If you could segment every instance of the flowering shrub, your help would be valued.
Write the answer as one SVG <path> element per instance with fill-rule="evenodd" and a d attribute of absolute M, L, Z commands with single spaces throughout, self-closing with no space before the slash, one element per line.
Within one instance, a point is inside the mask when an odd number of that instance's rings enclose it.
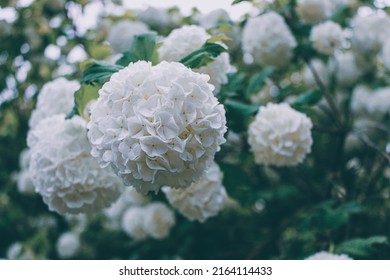
<path fill-rule="evenodd" d="M 144 10 L 127 10 L 117 1 L 45 1 L 4 1 L 10 14 L 0 18 L 0 124 L 0 258 L 17 259 L 331 259 L 389 259 L 390 179 L 390 71 L 389 8 L 384 1 L 323 0 L 235 0 L 233 6 L 245 2 L 252 8 L 238 19 L 222 9 L 203 14 L 196 10 L 184 16 L 178 8 L 169 9 L 150 7 Z M 96 17 L 93 25 L 79 19 Z M 95 16 L 87 12 L 100 10 Z"/>

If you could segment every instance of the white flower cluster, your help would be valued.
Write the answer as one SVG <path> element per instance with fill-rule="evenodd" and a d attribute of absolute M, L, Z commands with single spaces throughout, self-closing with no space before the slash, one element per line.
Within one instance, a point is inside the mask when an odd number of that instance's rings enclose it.
<path fill-rule="evenodd" d="M 336 60 L 329 64 L 329 72 L 334 73 L 338 84 L 341 86 L 353 86 L 363 74 L 363 69 L 358 65 L 356 57 L 353 52 L 341 52 L 343 53 L 338 53 L 335 57 Z"/>
<path fill-rule="evenodd" d="M 280 166 L 293 166 L 302 162 L 307 154 L 311 152 L 312 138 L 311 134 L 312 122 L 307 116 L 293 109 L 287 104 L 274 104 L 270 103 L 265 106 L 260 108 L 255 119 L 249 126 L 249 132 L 248 141 L 254 154 L 256 163 L 260 164 Z"/>
<path fill-rule="evenodd" d="M 72 109 L 74 105 L 74 92 L 79 89 L 80 85 L 77 81 L 70 81 L 63 78 L 58 78 L 54 80 L 45 84 L 42 88 L 38 96 L 36 108 L 32 113 L 30 118 L 29 123 L 30 128 L 34 128 L 39 122 L 48 117 L 57 114 L 65 114 L 69 113 Z"/>
<path fill-rule="evenodd" d="M 303 22 L 310 24 L 315 24 L 324 20 L 331 16 L 333 11 L 334 5 L 332 1 L 326 0 L 327 1 L 321 0 L 297 0 L 297 5 L 296 10 L 299 16 Z"/>
<path fill-rule="evenodd" d="M 390 35 L 390 29 L 387 27 L 390 26 L 390 17 L 386 15 L 378 14 L 373 14 L 366 16 L 358 16 L 353 19 L 352 24 L 353 34 L 351 39 L 352 47 L 355 51 L 364 55 L 374 55 L 378 53 L 381 49 L 385 41 Z"/>
<path fill-rule="evenodd" d="M 79 234 L 74 232 L 66 232 L 62 234 L 61 235 L 57 241 L 56 248 L 58 256 L 63 259 L 66 259 L 74 257 L 76 253 L 77 253 L 80 247 L 80 243 Z"/>
<path fill-rule="evenodd" d="M 330 253 L 325 251 L 321 251 L 305 259 L 308 260 L 351 260 L 353 259 L 344 254 L 339 255 Z"/>
<path fill-rule="evenodd" d="M 112 205 L 108 208 L 103 211 L 104 214 L 108 220 L 106 226 L 109 228 L 115 229 L 119 227 L 123 214 L 126 210 L 133 206 L 140 206 L 145 205 L 149 201 L 147 197 L 139 193 L 132 187 L 124 187 L 121 195 L 117 201 Z"/>
<path fill-rule="evenodd" d="M 334 22 L 330 21 L 325 22 L 317 25 L 312 28 L 310 36 L 310 39 L 313 43 L 315 49 L 320 53 L 329 55 L 333 53 L 336 49 L 340 48 L 344 40 L 344 34 L 342 29 L 340 25 Z"/>
<path fill-rule="evenodd" d="M 368 88 L 364 86 L 359 86 L 354 89 L 352 97 L 351 104 L 351 108 L 354 113 L 359 114 L 368 114 L 375 118 L 380 118 L 385 115 L 390 113 L 390 87 L 380 88 L 373 91 Z"/>
<path fill-rule="evenodd" d="M 354 88 L 352 95 L 351 102 L 351 109 L 353 113 L 358 114 L 362 113 L 366 113 L 367 102 L 371 99 L 372 91 L 367 87 L 363 85 L 359 85 Z"/>
<path fill-rule="evenodd" d="M 122 220 L 122 228 L 128 235 L 136 240 L 142 240 L 148 237 L 156 239 L 162 239 L 167 237 L 171 229 L 175 223 L 175 218 L 173 212 L 164 204 L 160 202 L 154 202 L 147 205 L 143 207 L 132 207 L 127 210 L 124 214 Z"/>
<path fill-rule="evenodd" d="M 280 15 L 274 12 L 269 12 L 261 16 L 249 19 L 243 31 L 242 46 L 245 54 L 252 56 L 254 63 L 274 66 L 281 66 L 289 62 L 292 57 L 292 51 L 297 45 L 296 41 L 284 20 Z"/>
<path fill-rule="evenodd" d="M 216 163 L 213 163 L 203 177 L 194 183 L 187 189 L 173 189 L 168 187 L 164 187 L 163 190 L 170 204 L 184 216 L 191 221 L 198 220 L 196 221 L 204 222 L 209 218 L 215 216 L 224 208 L 227 197 L 227 193 L 222 183 L 222 179 L 223 175 L 219 167 Z"/>
<path fill-rule="evenodd" d="M 164 40 L 162 45 L 158 50 L 160 61 L 177 62 L 191 53 L 202 47 L 211 36 L 207 33 L 205 29 L 201 27 L 193 25 L 186 25 L 182 27 L 174 30 Z M 225 52 L 216 57 L 213 61 L 198 69 L 194 69 L 195 72 L 206 74 L 210 76 L 209 82 L 215 87 L 215 93 L 220 90 L 221 85 L 226 84 L 228 81 L 227 74 L 234 71 L 234 69 L 230 63 L 229 55 Z"/>
<path fill-rule="evenodd" d="M 56 115 L 45 119 L 38 124 L 34 129 L 29 131 L 28 140 L 31 154 L 30 173 L 37 192 L 42 195 L 44 202 L 48 205 L 50 210 L 63 214 L 90 213 L 108 206 L 114 202 L 119 196 L 122 184 L 120 179 L 109 168 L 101 169 L 97 160 L 90 155 L 91 147 L 87 138 L 86 122 L 81 118 L 77 116 L 69 120 L 65 120 L 65 115 Z"/>
<path fill-rule="evenodd" d="M 224 135 L 227 129 L 224 107 L 217 101 L 212 92 L 212 85 L 207 83 L 208 77 L 194 72 L 179 63 L 163 62 L 156 66 L 141 61 L 130 65 L 112 76 L 109 82 L 105 83 L 99 93 L 99 98 L 92 108 L 88 136 L 92 146 L 92 155 L 99 158 L 102 166 L 111 165 L 119 176 L 123 178 L 125 185 L 134 186 L 139 192 L 158 191 L 161 186 L 170 186 L 176 188 L 185 188 L 201 177 L 203 173 L 212 163 L 215 153 L 220 149 L 220 145 L 225 142 Z"/>
<path fill-rule="evenodd" d="M 137 35 L 146 33 L 150 32 L 149 27 L 142 22 L 135 22 L 127 20 L 121 20 L 114 24 L 111 28 L 108 35 L 108 40 L 111 46 L 114 53 L 121 53 L 129 49 L 132 44 L 134 36 Z"/>
<path fill-rule="evenodd" d="M 16 176 L 17 184 L 18 191 L 21 193 L 34 193 L 35 188 L 32 181 L 29 171 L 30 159 L 30 153 L 28 149 L 24 149 L 19 156 L 19 162 L 20 170 Z"/>

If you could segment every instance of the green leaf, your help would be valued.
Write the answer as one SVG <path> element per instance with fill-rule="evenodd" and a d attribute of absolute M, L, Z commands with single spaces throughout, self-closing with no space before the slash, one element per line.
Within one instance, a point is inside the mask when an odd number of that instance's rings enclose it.
<path fill-rule="evenodd" d="M 152 33 L 148 33 L 144 34 L 140 34 L 134 36 L 132 44 L 129 50 L 123 53 L 122 57 L 115 63 L 119 65 L 126 66 L 132 62 L 136 62 L 140 60 L 147 61 L 152 61 L 156 45 L 156 35 Z"/>
<path fill-rule="evenodd" d="M 379 250 L 384 251 L 383 247 L 388 247 L 389 243 L 387 237 L 383 236 L 374 236 L 365 239 L 361 238 L 353 239 L 342 243 L 335 249 L 339 253 L 343 253 L 347 254 L 351 256 L 359 257 L 363 258 L 368 257 L 373 254 Z"/>
<path fill-rule="evenodd" d="M 248 98 L 251 94 L 256 93 L 262 88 L 265 82 L 265 80 L 269 75 L 273 73 L 274 69 L 270 67 L 269 67 L 265 69 L 258 74 L 252 77 L 250 80 L 248 87 L 247 88 L 246 95 Z"/>
<path fill-rule="evenodd" d="M 232 2 L 232 6 L 233 5 L 246 1 L 250 1 L 248 0 L 235 0 Z"/>
<path fill-rule="evenodd" d="M 74 95 L 75 101 L 75 106 L 79 115 L 83 116 L 85 108 L 90 101 L 94 99 L 97 99 L 99 95 L 98 92 L 101 87 L 101 85 L 89 85 L 85 84 L 80 87 L 80 89 L 76 91 Z"/>
<path fill-rule="evenodd" d="M 122 69 L 123 69 L 123 67 L 119 65 L 112 65 L 105 62 L 95 61 L 91 61 L 86 64 L 86 67 L 83 74 L 83 75 L 81 79 L 81 84 L 85 84 L 104 83 L 105 82 L 110 78 L 112 74 L 117 72 Z"/>
<path fill-rule="evenodd" d="M 260 106 L 258 105 L 249 105 L 235 100 L 227 99 L 224 103 L 225 106 L 228 111 L 233 111 L 238 114 L 242 116 L 249 116 L 256 113 L 258 110 Z"/>
<path fill-rule="evenodd" d="M 304 93 L 298 96 L 296 100 L 292 103 L 292 105 L 297 107 L 302 106 L 309 105 L 309 106 L 317 104 L 322 98 L 323 96 L 322 91 L 318 89 L 314 89 L 316 90 L 311 90 Z"/>
<path fill-rule="evenodd" d="M 180 60 L 181 63 L 190 68 L 199 68 L 206 65 L 223 52 L 227 51 L 226 50 L 223 46 L 219 45 L 219 44 L 206 42 L 200 49 L 196 50 Z"/>

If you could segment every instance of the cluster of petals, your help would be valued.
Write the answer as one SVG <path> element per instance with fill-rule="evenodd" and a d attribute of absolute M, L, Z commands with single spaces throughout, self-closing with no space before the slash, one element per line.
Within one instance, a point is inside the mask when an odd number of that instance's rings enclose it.
<path fill-rule="evenodd" d="M 157 191 L 163 186 L 170 186 L 176 188 L 186 188 L 193 182 L 200 178 L 213 161 L 215 153 L 220 149 L 220 145 L 225 142 L 226 122 L 224 106 L 219 104 L 212 92 L 212 86 L 207 82 L 209 77 L 194 72 L 179 63 L 173 62 L 163 62 L 155 66 L 143 61 L 131 64 L 113 75 L 109 82 L 105 83 L 99 93 L 99 97 L 91 109 L 91 119 L 88 125 L 88 135 L 92 148 L 92 155 L 98 158 L 102 166 L 112 166 L 117 174 L 122 178 L 125 185 L 134 187 L 140 192 Z"/>
<path fill-rule="evenodd" d="M 249 132 L 248 141 L 255 158 L 255 162 L 259 164 L 281 166 L 293 166 L 302 162 L 307 154 L 311 152 L 312 139 L 311 130 L 313 125 L 310 119 L 304 114 L 293 109 L 287 103 L 277 104 L 269 103 L 265 106 L 260 108 L 254 120 L 249 127 Z"/>
<path fill-rule="evenodd" d="M 108 36 L 108 40 L 112 49 L 114 53 L 120 53 L 124 52 L 128 50 L 132 44 L 135 35 L 143 34 L 150 32 L 149 27 L 142 22 L 126 20 L 120 20 L 113 25 L 110 30 Z"/>
<path fill-rule="evenodd" d="M 204 222 L 209 218 L 217 215 L 224 207 L 226 202 L 227 196 L 226 190 L 222 184 L 222 179 L 223 175 L 219 167 L 216 163 L 213 163 L 203 177 L 194 183 L 187 189 L 173 189 L 168 187 L 164 187 L 163 190 L 170 204 L 184 216 L 191 221 L 197 221 Z"/>
<path fill-rule="evenodd" d="M 29 123 L 30 128 L 34 128 L 39 122 L 48 117 L 53 115 L 60 114 L 66 114 L 70 112 L 73 108 L 74 104 L 74 93 L 78 90 L 80 86 L 79 82 L 75 81 L 70 81 L 66 79 L 61 77 L 54 80 L 45 84 L 42 88 L 38 96 L 37 103 L 36 107 L 32 113 L 30 118 Z"/>
<path fill-rule="evenodd" d="M 154 202 L 142 207 L 138 206 L 130 207 L 124 214 L 122 220 L 122 229 L 132 238 L 136 240 L 142 240 L 149 237 L 156 239 L 161 239 L 166 238 L 169 234 L 171 229 L 175 224 L 175 217 L 173 211 L 168 207 L 164 204 L 160 202 Z"/>
<path fill-rule="evenodd" d="M 109 206 L 119 197 L 122 184 L 121 180 L 108 168 L 102 169 L 99 165 L 98 161 L 90 155 L 91 148 L 87 135 L 86 122 L 80 117 L 76 116 L 68 120 L 65 119 L 65 115 L 60 115 L 49 117 L 40 122 L 33 130 L 30 130 L 28 137 L 28 144 L 30 148 L 31 156 L 30 166 L 29 170 L 35 187 L 35 191 L 41 195 L 51 211 L 55 211 L 61 214 L 67 214 L 90 213 Z"/>
<path fill-rule="evenodd" d="M 252 57 L 254 63 L 272 66 L 281 66 L 289 62 L 293 54 L 293 50 L 297 45 L 297 43 L 285 21 L 282 16 L 274 12 L 269 12 L 260 16 L 249 19 L 244 28 L 243 33 L 242 44 L 244 53 Z"/>
<path fill-rule="evenodd" d="M 337 49 L 341 46 L 344 40 L 344 34 L 342 29 L 340 25 L 332 21 L 327 21 L 317 25 L 312 28 L 310 36 L 310 39 L 313 43 L 315 49 L 320 53 L 329 55 L 333 53 Z"/>

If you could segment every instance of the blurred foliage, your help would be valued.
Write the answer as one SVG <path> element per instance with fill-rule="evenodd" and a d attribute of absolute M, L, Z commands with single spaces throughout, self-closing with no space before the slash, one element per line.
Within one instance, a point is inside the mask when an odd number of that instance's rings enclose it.
<path fill-rule="evenodd" d="M 359 149 L 346 150 L 346 139 L 351 130 L 353 121 L 349 112 L 349 101 L 337 105 L 340 115 L 336 115 L 328 105 L 324 104 L 324 92 L 318 88 L 308 88 L 300 82 L 296 83 L 290 79 L 292 74 L 298 72 L 313 57 L 320 57 L 307 40 L 311 27 L 301 23 L 295 14 L 294 1 L 276 1 L 271 8 L 282 13 L 299 43 L 292 64 L 278 69 L 243 64 L 241 51 L 231 52 L 231 59 L 239 71 L 229 75 L 229 81 L 216 96 L 226 107 L 229 132 L 238 134 L 236 142 L 228 142 L 216 156 L 224 175 L 224 184 L 229 194 L 236 202 L 231 208 L 205 223 L 190 222 L 176 214 L 177 224 L 167 239 L 160 240 L 133 241 L 121 231 L 106 229 L 99 214 L 88 217 L 89 223 L 81 235 L 82 249 L 74 258 L 81 259 L 301 259 L 321 250 L 347 254 L 356 259 L 390 259 L 390 248 L 388 240 L 390 233 L 390 171 L 389 160 L 363 140 Z M 59 67 L 67 63 L 67 56 L 75 46 L 81 46 L 92 61 L 85 64 L 71 64 L 72 70 L 66 75 L 72 78 L 83 78 L 84 86 L 76 93 L 77 113 L 82 114 L 88 102 L 103 82 L 121 67 L 101 63 L 110 55 L 109 45 L 103 43 L 108 33 L 103 27 L 80 34 L 68 11 L 69 5 L 78 5 L 82 10 L 89 1 L 66 1 L 66 6 L 58 9 L 49 5 L 49 1 L 35 1 L 27 7 L 16 6 L 16 1 L 0 1 L 0 7 L 13 7 L 18 15 L 14 22 L 9 23 L 10 31 L 0 33 L 0 96 L 13 95 L 0 104 L 0 257 L 5 257 L 7 248 L 14 242 L 21 242 L 33 250 L 37 258 L 58 259 L 55 247 L 58 236 L 72 227 L 66 218 L 49 211 L 38 195 L 20 194 L 16 188 L 15 175 L 19 168 L 19 154 L 26 146 L 29 116 L 36 100 L 36 94 L 43 85 L 57 75 Z M 266 86 L 267 79 L 272 79 L 279 93 L 270 97 L 272 102 L 280 102 L 294 96 L 293 106 L 309 116 L 314 124 L 312 152 L 301 166 L 290 168 L 275 168 L 256 165 L 246 142 L 248 125 L 262 103 L 252 104 L 250 98 Z M 139 59 L 154 60 L 156 44 L 155 35 L 141 35 L 116 63 L 122 66 Z M 184 64 L 199 68 L 225 49 L 218 44 L 208 43 L 195 53 L 183 59 Z M 344 27 L 356 12 L 356 5 L 342 9 L 335 14 L 333 19 Z M 378 78 L 375 73 L 368 73 L 361 80 L 375 87 L 388 85 L 388 79 Z M 388 133 L 378 133 L 374 143 L 383 151 L 389 140 Z M 54 60 L 44 55 L 46 48 L 52 45 L 59 47 L 61 55 Z M 132 11 L 118 17 L 106 16 L 110 20 L 135 17 Z M 151 26 L 160 34 L 168 34 L 170 30 L 165 27 Z M 31 65 L 25 77 L 19 73 L 25 64 Z M 182 18 L 182 23 L 193 23 L 193 17 Z M 352 87 L 344 90 L 349 97 L 352 93 Z M 360 1 L 366 5 L 373 6 L 372 1 Z M 388 130 L 389 116 L 383 122 Z M 242 27 L 246 18 L 237 24 Z M 163 199 L 160 193 L 155 199 Z"/>

